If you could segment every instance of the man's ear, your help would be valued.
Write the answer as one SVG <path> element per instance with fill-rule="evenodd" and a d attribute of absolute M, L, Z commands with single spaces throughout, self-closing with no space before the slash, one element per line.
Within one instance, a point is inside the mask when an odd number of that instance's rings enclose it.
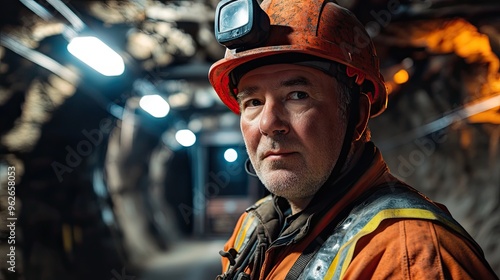
<path fill-rule="evenodd" d="M 364 93 L 360 93 L 359 100 L 359 109 L 358 122 L 356 125 L 354 133 L 354 140 L 356 141 L 360 140 L 360 139 L 367 127 L 369 118 L 370 118 L 370 107 L 371 109 L 369 97 Z"/>

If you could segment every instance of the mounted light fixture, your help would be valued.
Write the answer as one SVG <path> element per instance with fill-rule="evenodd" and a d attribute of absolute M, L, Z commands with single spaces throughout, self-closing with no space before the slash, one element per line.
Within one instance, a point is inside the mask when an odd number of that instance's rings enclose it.
<path fill-rule="evenodd" d="M 216 9 L 215 26 L 215 35 L 218 42 L 230 49 L 247 49 L 258 45 L 267 39 L 269 34 L 270 20 L 268 16 L 261 8 L 256 0 L 223 0 L 218 5 Z"/>
<path fill-rule="evenodd" d="M 153 95 L 146 95 L 141 98 L 139 102 L 140 107 L 151 115 L 156 118 L 162 118 L 168 115 L 170 108 L 169 104 L 159 95 L 155 94 L 151 94 Z"/>
<path fill-rule="evenodd" d="M 83 36 L 81 37 L 76 37 L 71 39 L 67 47 L 68 51 L 74 56 L 100 73 L 106 76 L 120 76 L 124 71 L 125 67 L 124 62 L 120 55 L 96 37 L 90 36 Z"/>
<path fill-rule="evenodd" d="M 184 147 L 190 147 L 196 143 L 196 136 L 191 130 L 187 129 L 181 129 L 175 133 L 175 138 L 178 143 Z"/>
<path fill-rule="evenodd" d="M 232 148 L 228 148 L 224 153 L 224 158 L 227 162 L 231 163 L 237 160 L 238 156 L 238 152 L 234 149 Z"/>
<path fill-rule="evenodd" d="M 51 5 L 72 25 L 70 26 L 65 26 L 63 33 L 64 38 L 69 42 L 67 49 L 71 54 L 100 73 L 106 76 L 117 76 L 123 74 L 125 67 L 124 62 L 121 56 L 99 39 L 93 36 L 86 36 L 81 34 L 84 32 L 88 33 L 88 29 L 83 21 L 61 0 L 45 0 Z M 54 16 L 46 9 L 34 0 L 21 0 L 19 1 L 36 14 L 45 20 L 49 21 L 54 19 Z"/>

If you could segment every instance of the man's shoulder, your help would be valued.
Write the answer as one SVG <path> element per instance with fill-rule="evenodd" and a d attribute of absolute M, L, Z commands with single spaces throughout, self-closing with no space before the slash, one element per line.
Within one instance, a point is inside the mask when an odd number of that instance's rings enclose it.
<path fill-rule="evenodd" d="M 403 228 L 410 234 L 414 234 L 422 236 L 425 232 L 430 236 L 438 231 L 442 234 L 446 233 L 466 240 L 475 245 L 475 242 L 466 231 L 451 215 L 445 208 L 426 197 L 414 189 L 405 185 L 390 185 L 378 189 L 361 201 L 351 212 L 341 227 L 345 230 L 345 234 L 343 234 L 344 242 L 352 239 L 357 240 L 367 236 L 374 236 L 384 231 L 384 239 L 395 241 L 388 232 L 393 230 L 396 234 L 395 236 L 406 236 L 399 231 Z"/>
<path fill-rule="evenodd" d="M 392 182 L 375 188 L 367 195 L 365 195 L 360 207 L 375 207 L 375 209 L 392 209 L 396 208 L 400 209 L 409 208 L 419 208 L 432 210 L 444 215 L 449 215 L 449 212 L 444 209 L 438 204 L 417 190 L 401 182 Z"/>
<path fill-rule="evenodd" d="M 458 231 L 462 232 L 463 230 L 457 221 L 456 222 L 445 207 L 435 202 L 416 190 L 403 183 L 397 183 L 379 187 L 368 195 L 351 211 L 351 215 L 360 216 L 364 216 L 360 221 L 380 222 L 387 219 L 416 219 L 429 220 L 442 223 Z"/>
<path fill-rule="evenodd" d="M 383 186 L 363 196 L 345 219 L 340 223 L 322 246 L 314 263 L 321 260 L 321 256 L 335 256 L 333 263 L 337 264 L 334 269 L 337 275 L 343 275 L 347 266 L 343 264 L 354 262 L 354 267 L 366 266 L 366 262 L 373 262 L 373 256 L 386 256 L 394 254 L 386 260 L 400 259 L 402 255 L 407 254 L 419 260 L 433 254 L 439 255 L 443 239 L 450 244 L 466 244 L 472 255 L 482 256 L 480 251 L 466 231 L 453 219 L 449 213 L 421 194 L 408 186 L 395 185 Z M 456 240 L 450 243 L 449 240 Z"/>

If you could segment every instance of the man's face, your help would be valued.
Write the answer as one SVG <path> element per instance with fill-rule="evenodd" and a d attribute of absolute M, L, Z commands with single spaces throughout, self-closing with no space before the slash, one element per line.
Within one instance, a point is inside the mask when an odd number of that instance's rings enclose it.
<path fill-rule="evenodd" d="M 345 132 L 345 120 L 341 118 L 340 100 L 335 79 L 318 70 L 309 67 L 286 64 L 277 64 L 257 68 L 245 74 L 241 79 L 238 86 L 238 100 L 240 104 L 241 114 L 240 124 L 249 157 L 260 179 L 269 191 L 290 200 L 309 198 L 313 196 L 329 176 L 339 156 Z"/>

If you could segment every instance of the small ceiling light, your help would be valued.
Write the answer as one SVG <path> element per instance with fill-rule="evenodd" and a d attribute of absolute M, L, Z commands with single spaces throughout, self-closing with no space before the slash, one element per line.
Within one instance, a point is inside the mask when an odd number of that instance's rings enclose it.
<path fill-rule="evenodd" d="M 179 144 L 185 147 L 189 147 L 195 144 L 196 140 L 196 136 L 191 130 L 187 129 L 184 129 L 177 131 L 175 135 L 175 138 Z"/>
<path fill-rule="evenodd" d="M 170 108 L 169 104 L 160 96 L 155 94 L 153 95 L 146 95 L 141 98 L 139 102 L 140 107 L 154 117 L 158 118 L 162 118 L 166 116 L 169 112 Z"/>
<path fill-rule="evenodd" d="M 401 84 L 406 83 L 409 79 L 409 72 L 404 69 L 400 69 L 399 71 L 394 74 L 393 79 L 396 84 Z"/>
<path fill-rule="evenodd" d="M 237 160 L 238 156 L 238 154 L 236 150 L 232 148 L 228 148 L 224 153 L 224 158 L 227 162 L 231 163 Z"/>
<path fill-rule="evenodd" d="M 122 57 L 98 38 L 91 36 L 86 36 L 84 37 L 76 37 L 71 40 L 67 47 L 68 51 L 83 62 L 93 68 L 93 69 L 106 76 L 120 76 L 124 71 L 125 67 Z"/>

